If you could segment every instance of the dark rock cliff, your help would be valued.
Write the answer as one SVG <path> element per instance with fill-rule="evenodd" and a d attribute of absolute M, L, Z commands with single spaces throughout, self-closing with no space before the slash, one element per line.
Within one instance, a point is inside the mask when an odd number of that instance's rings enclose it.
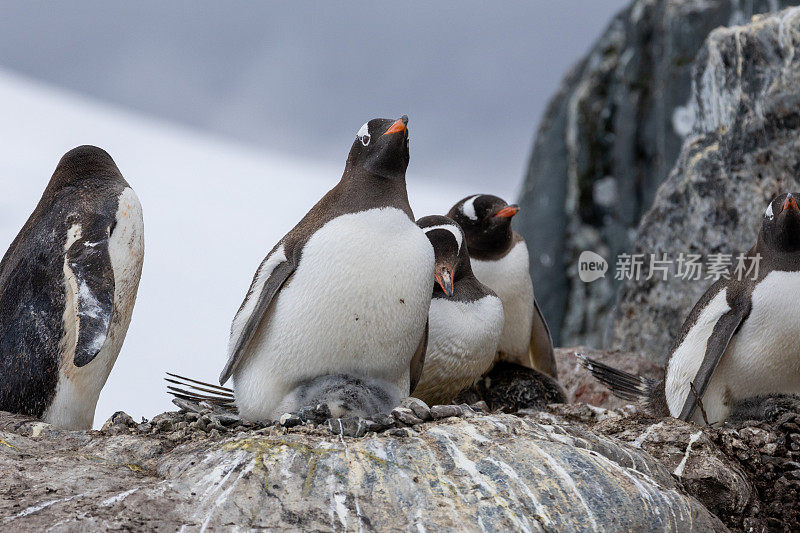
<path fill-rule="evenodd" d="M 630 252 L 639 221 L 652 204 L 658 188 L 672 169 L 686 136 L 693 130 L 694 118 L 690 105 L 692 65 L 708 34 L 718 26 L 746 23 L 753 14 L 777 10 L 790 2 L 781 1 L 679 0 L 637 0 L 615 18 L 587 56 L 571 71 L 552 100 L 538 130 L 520 200 L 523 209 L 518 217 L 517 228 L 525 237 L 532 252 L 531 267 L 537 298 L 559 345 L 585 344 L 599 347 L 612 343 L 611 317 L 619 286 L 613 279 L 613 257 L 622 252 Z M 591 250 L 608 258 L 612 270 L 605 278 L 586 285 L 577 279 L 577 259 L 582 250 Z"/>
<path fill-rule="evenodd" d="M 749 25 L 717 29 L 710 35 L 695 61 L 689 113 L 694 116 L 693 128 L 684 145 L 675 168 L 659 189 L 653 206 L 644 217 L 637 233 L 634 252 L 676 258 L 681 254 L 730 254 L 732 268 L 736 263 L 736 256 L 754 245 L 768 201 L 782 192 L 798 190 L 800 169 L 800 8 L 792 8 L 775 14 L 756 16 Z M 683 321 L 699 297 L 712 284 L 711 280 L 688 280 L 669 274 L 665 281 L 660 277 L 626 281 L 621 290 L 615 318 L 616 344 L 648 354 L 654 359 L 663 360 Z"/>

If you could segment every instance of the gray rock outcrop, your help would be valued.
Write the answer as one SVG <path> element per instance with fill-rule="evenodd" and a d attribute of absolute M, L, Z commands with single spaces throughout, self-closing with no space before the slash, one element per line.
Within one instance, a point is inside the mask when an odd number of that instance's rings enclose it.
<path fill-rule="evenodd" d="M 749 485 L 740 470 L 707 441 L 694 436 L 699 429 L 671 420 L 662 432 L 651 430 L 645 437 L 631 435 L 632 443 L 591 430 L 591 423 L 608 423 L 607 432 L 615 432 L 622 415 L 596 408 L 565 405 L 563 413 L 538 413 L 525 416 L 494 414 L 431 421 L 395 432 L 372 434 L 356 439 L 332 435 L 313 426 L 273 427 L 174 442 L 158 430 L 171 415 L 160 415 L 159 423 L 134 425 L 122 414 L 102 432 L 71 432 L 0 412 L 0 529 L 20 531 L 76 531 L 119 529 L 163 531 L 244 528 L 362 531 L 429 529 L 458 530 L 592 531 L 615 530 L 658 531 L 725 531 L 723 523 L 683 486 L 682 480 L 711 475 L 721 498 L 712 499 L 727 510 L 750 500 Z M 642 448 L 668 434 L 663 464 Z"/>
<path fill-rule="evenodd" d="M 694 116 L 693 128 L 685 143 L 675 168 L 658 192 L 653 206 L 644 217 L 637 233 L 635 253 L 663 255 L 675 261 L 681 254 L 728 254 L 733 267 L 738 253 L 747 251 L 755 242 L 767 204 L 775 196 L 788 190 L 797 191 L 800 172 L 800 9 L 793 8 L 774 14 L 756 16 L 749 25 L 717 29 L 710 35 L 695 61 L 689 114 Z M 649 355 L 656 360 L 663 360 L 685 317 L 712 281 L 684 279 L 674 269 L 665 281 L 660 277 L 626 281 L 621 290 L 615 318 L 617 344 Z"/>
<path fill-rule="evenodd" d="M 657 190 L 675 164 L 685 137 L 693 131 L 694 111 L 689 105 L 692 82 L 692 65 L 707 36 L 715 27 L 746 23 L 753 14 L 777 10 L 792 2 L 775 0 L 636 0 L 615 18 L 587 56 L 570 73 L 551 102 L 538 130 L 520 200 L 523 208 L 515 226 L 525 237 L 532 252 L 531 270 L 537 297 L 558 345 L 608 346 L 614 338 L 610 319 L 620 286 L 611 275 L 587 285 L 577 279 L 577 259 L 582 250 L 593 250 L 611 261 L 621 252 L 631 252 L 634 233 L 644 213 L 651 207 Z M 738 78 L 746 84 L 759 81 L 736 77 L 735 63 L 730 66 L 729 77 L 718 80 L 734 90 Z M 775 68 L 782 64 L 779 57 L 769 54 Z M 724 107 L 727 101 L 710 99 L 708 103 Z M 702 108 L 703 116 L 715 111 Z"/>

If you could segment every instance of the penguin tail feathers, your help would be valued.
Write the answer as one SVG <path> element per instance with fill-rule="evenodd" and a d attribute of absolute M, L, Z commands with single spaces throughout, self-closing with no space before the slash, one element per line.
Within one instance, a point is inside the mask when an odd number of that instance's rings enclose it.
<path fill-rule="evenodd" d="M 654 388 L 657 382 L 650 379 L 614 368 L 578 353 L 576 355 L 581 365 L 585 368 L 599 381 L 607 386 L 615 396 L 628 401 L 635 401 L 648 405 Z"/>
<path fill-rule="evenodd" d="M 168 394 L 180 399 L 196 403 L 205 402 L 208 404 L 236 410 L 234 391 L 232 389 L 188 378 L 175 374 L 167 372 L 167 376 L 164 380 L 168 383 L 167 388 Z"/>

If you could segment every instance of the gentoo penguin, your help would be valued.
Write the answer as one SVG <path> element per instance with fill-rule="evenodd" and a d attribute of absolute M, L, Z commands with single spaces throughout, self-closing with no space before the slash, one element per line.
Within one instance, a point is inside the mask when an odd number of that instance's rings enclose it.
<path fill-rule="evenodd" d="M 501 301 L 491 290 L 476 279 L 472 272 L 467 246 L 462 230 L 454 221 L 446 217 L 433 215 L 421 218 L 417 222 L 432 243 L 435 255 L 434 284 L 430 306 L 428 347 L 422 377 L 412 395 L 430 404 L 450 404 L 459 392 L 470 385 L 492 366 L 503 327 L 504 317 Z"/>
<path fill-rule="evenodd" d="M 726 420 L 733 409 L 745 400 L 771 394 L 800 394 L 800 349 L 796 346 L 800 332 L 800 307 L 796 304 L 800 290 L 800 209 L 797 193 L 787 193 L 777 197 L 767 206 L 756 244 L 746 253 L 742 268 L 734 268 L 728 279 L 721 278 L 711 286 L 695 305 L 685 322 L 667 361 L 664 379 L 656 381 L 620 371 L 584 357 L 581 362 L 596 378 L 610 386 L 613 392 L 624 399 L 641 400 L 653 414 L 712 424 Z"/>
<path fill-rule="evenodd" d="M 427 319 L 433 284 L 434 251 L 423 231 L 415 224 L 406 189 L 405 174 L 409 159 L 407 116 L 396 120 L 372 119 L 359 129 L 347 159 L 342 178 L 270 252 L 258 267 L 248 292 L 232 323 L 228 359 L 219 379 L 222 386 L 232 377 L 236 404 L 242 417 L 254 421 L 274 420 L 282 414 L 299 410 L 298 399 L 308 397 L 296 389 L 323 375 L 344 375 L 381 384 L 394 406 L 415 387 L 422 370 L 427 339 Z"/>
<path fill-rule="evenodd" d="M 38 204 L 0 263 L 0 409 L 32 416 L 58 426 L 79 429 L 91 429 L 97 400 L 120 351 L 131 319 L 141 273 L 144 250 L 142 211 L 139 201 L 107 152 L 94 146 L 81 146 L 66 153 L 59 162 Z"/>
<path fill-rule="evenodd" d="M 447 215 L 463 228 L 475 277 L 494 291 L 502 300 L 505 316 L 505 322 L 498 349 L 499 359 L 523 365 L 557 378 L 557 369 L 553 351 L 553 344 L 549 329 L 534 296 L 532 283 L 529 271 L 529 255 L 527 246 L 523 238 L 511 228 L 511 219 L 519 210 L 518 206 L 508 204 L 500 198 L 492 195 L 478 194 L 463 199 L 454 205 Z"/>

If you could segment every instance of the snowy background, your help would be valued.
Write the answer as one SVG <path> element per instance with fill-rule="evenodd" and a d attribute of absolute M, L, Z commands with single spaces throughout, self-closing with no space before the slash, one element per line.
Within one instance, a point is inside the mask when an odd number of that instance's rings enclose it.
<path fill-rule="evenodd" d="M 213 381 L 224 363 L 229 324 L 262 257 L 339 178 L 353 136 L 362 123 L 375 116 L 410 115 L 411 158 L 407 184 L 416 216 L 444 212 L 459 198 L 478 191 L 513 198 L 521 182 L 534 133 L 547 101 L 570 66 L 586 51 L 624 1 L 585 2 L 446 2 L 374 3 L 369 11 L 355 3 L 136 2 L 63 2 L 5 1 L 0 23 L 0 249 L 5 250 L 34 207 L 61 154 L 79 144 L 95 144 L 109 151 L 143 203 L 146 233 L 146 258 L 139 296 L 127 339 L 97 407 L 96 427 L 117 410 L 148 417 L 171 407 L 161 378 L 167 369 Z"/>

